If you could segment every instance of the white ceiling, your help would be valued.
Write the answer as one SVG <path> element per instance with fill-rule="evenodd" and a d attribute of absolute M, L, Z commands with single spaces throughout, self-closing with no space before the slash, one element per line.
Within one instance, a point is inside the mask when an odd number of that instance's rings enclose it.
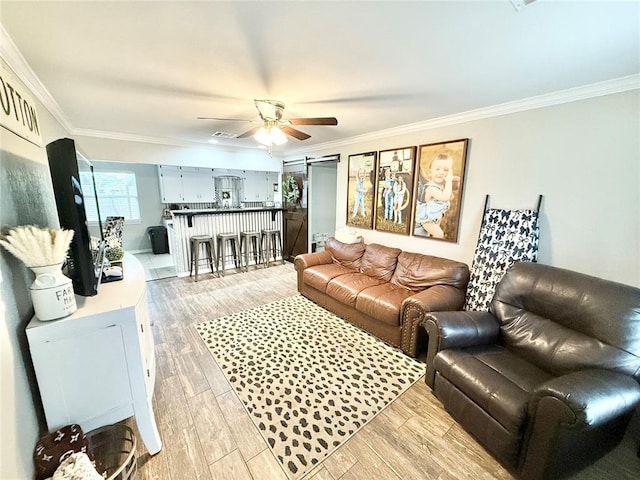
<path fill-rule="evenodd" d="M 303 142 L 292 138 L 276 152 L 284 154 L 310 146 L 635 74 L 640 72 L 640 1 L 575 1 L 539 0 L 517 12 L 509 0 L 462 2 L 458 1 L 370 2 L 360 1 L 288 2 L 202 1 L 140 2 L 118 1 L 0 1 L 0 22 L 62 112 L 70 133 L 182 144 L 206 144 L 215 130 L 239 134 L 252 127 L 251 123 L 196 120 L 197 115 L 257 120 L 253 98 L 279 99 L 286 104 L 284 118 L 336 116 L 340 125 L 298 127 L 313 137 Z M 221 140 L 219 148 L 257 148 L 254 138 Z"/>

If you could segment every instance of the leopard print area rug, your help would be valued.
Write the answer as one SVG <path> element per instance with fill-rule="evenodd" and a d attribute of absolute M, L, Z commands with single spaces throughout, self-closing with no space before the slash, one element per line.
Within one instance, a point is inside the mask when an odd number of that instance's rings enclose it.
<path fill-rule="evenodd" d="M 425 366 L 324 309 L 302 296 L 298 295 L 242 312 L 197 324 L 196 328 L 268 444 L 290 479 L 297 480 L 323 460 L 414 383 L 424 375 Z"/>

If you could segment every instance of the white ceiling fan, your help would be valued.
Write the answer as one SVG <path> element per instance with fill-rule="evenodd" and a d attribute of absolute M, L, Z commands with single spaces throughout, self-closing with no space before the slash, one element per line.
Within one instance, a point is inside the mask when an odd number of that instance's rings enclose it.
<path fill-rule="evenodd" d="M 279 145 L 285 143 L 287 140 L 286 134 L 300 140 L 305 140 L 311 137 L 311 136 L 293 127 L 299 125 L 315 125 L 334 126 L 338 124 L 336 117 L 321 117 L 299 118 L 283 119 L 282 117 L 285 106 L 283 102 L 277 100 L 263 99 L 254 99 L 254 103 L 259 113 L 261 120 L 252 120 L 212 117 L 197 117 L 197 119 L 227 121 L 239 121 L 260 124 L 237 136 L 236 138 L 244 138 L 252 136 L 259 142 L 267 146 Z"/>

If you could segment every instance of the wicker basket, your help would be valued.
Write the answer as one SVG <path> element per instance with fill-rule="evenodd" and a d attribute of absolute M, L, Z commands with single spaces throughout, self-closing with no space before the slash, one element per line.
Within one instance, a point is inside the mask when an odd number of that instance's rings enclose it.
<path fill-rule="evenodd" d="M 136 438 L 134 433 L 128 426 L 117 424 L 99 428 L 91 431 L 86 434 L 90 444 L 92 452 L 95 458 L 96 468 L 108 480 L 131 480 L 135 478 L 137 471 L 136 448 Z"/>

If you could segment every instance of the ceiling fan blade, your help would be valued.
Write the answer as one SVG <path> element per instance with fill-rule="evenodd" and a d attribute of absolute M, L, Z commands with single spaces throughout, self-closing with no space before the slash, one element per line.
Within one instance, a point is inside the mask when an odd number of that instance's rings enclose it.
<path fill-rule="evenodd" d="M 293 125 L 330 125 L 334 126 L 339 124 L 335 117 L 319 117 L 317 118 L 299 118 L 289 119 L 289 122 Z"/>
<path fill-rule="evenodd" d="M 257 132 L 261 127 L 259 126 L 257 127 L 255 127 L 237 136 L 236 138 L 245 138 L 251 136 Z"/>
<path fill-rule="evenodd" d="M 311 136 L 303 132 L 288 126 L 281 126 L 282 131 L 287 134 L 299 140 L 305 140 L 311 137 Z"/>
<path fill-rule="evenodd" d="M 258 121 L 254 120 L 240 119 L 228 118 L 208 117 L 200 116 L 196 119 L 207 120 L 230 121 L 248 122 L 251 123 L 258 123 Z"/>

